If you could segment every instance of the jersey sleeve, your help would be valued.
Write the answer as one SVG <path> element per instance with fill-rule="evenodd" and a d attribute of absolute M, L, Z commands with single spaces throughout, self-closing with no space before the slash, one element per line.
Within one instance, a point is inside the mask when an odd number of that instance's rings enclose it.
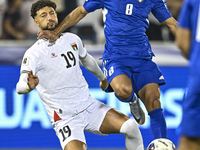
<path fill-rule="evenodd" d="M 152 0 L 154 6 L 152 10 L 152 14 L 156 17 L 156 19 L 160 22 L 164 21 L 171 17 L 172 17 L 172 16 L 168 9 L 167 5 L 166 0 Z"/>
<path fill-rule="evenodd" d="M 191 15 L 192 9 L 191 11 L 192 7 L 190 6 L 190 2 L 189 0 L 185 0 L 180 11 L 178 20 L 179 24 L 179 26 L 184 28 L 191 29 L 190 22 L 189 20 L 191 20 Z"/>
<path fill-rule="evenodd" d="M 103 5 L 102 0 L 86 0 L 84 4 L 83 5 L 83 6 L 87 12 L 92 12 L 98 9 L 103 8 Z"/>
<path fill-rule="evenodd" d="M 43 58 L 39 57 L 40 55 L 36 53 L 38 52 L 35 48 L 31 48 L 26 51 L 22 60 L 21 67 L 21 74 L 24 73 L 26 73 L 30 71 L 31 69 L 33 72 L 33 74 L 36 74 L 37 70 L 39 70 L 39 68 L 42 64 Z"/>
<path fill-rule="evenodd" d="M 86 56 L 87 52 L 87 51 L 84 44 L 83 43 L 81 39 L 77 36 L 78 44 L 79 56 L 80 58 L 84 58 Z"/>
<path fill-rule="evenodd" d="M 34 61 L 33 55 L 31 55 L 31 53 L 28 49 L 24 55 L 23 60 L 22 58 L 21 69 L 21 74 L 24 73 L 29 72 L 31 69 L 35 75 L 36 70 L 35 72 L 35 67 L 36 65 Z"/>

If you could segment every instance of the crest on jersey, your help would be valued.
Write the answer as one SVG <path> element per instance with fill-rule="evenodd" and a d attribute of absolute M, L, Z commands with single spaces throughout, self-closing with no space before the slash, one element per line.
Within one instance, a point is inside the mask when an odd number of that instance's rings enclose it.
<path fill-rule="evenodd" d="M 139 3 L 143 2 L 145 0 L 138 0 Z"/>
<path fill-rule="evenodd" d="M 76 43 L 72 43 L 71 46 L 75 52 L 76 50 L 77 52 L 78 48 Z"/>
<path fill-rule="evenodd" d="M 23 59 L 22 64 L 23 65 L 28 65 L 29 63 L 29 57 L 27 57 Z"/>

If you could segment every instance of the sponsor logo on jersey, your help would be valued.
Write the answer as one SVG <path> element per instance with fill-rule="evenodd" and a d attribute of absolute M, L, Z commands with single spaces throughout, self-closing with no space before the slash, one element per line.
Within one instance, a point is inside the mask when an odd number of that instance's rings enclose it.
<path fill-rule="evenodd" d="M 58 114 L 54 111 L 54 122 L 61 120 L 61 119 Z"/>
<path fill-rule="evenodd" d="M 54 53 L 51 53 L 51 58 L 54 58 L 58 56 Z"/>
<path fill-rule="evenodd" d="M 138 0 L 139 3 L 143 2 L 145 0 Z"/>
<path fill-rule="evenodd" d="M 77 52 L 78 48 L 76 43 L 72 43 L 71 46 L 75 52 L 76 50 Z"/>
<path fill-rule="evenodd" d="M 165 78 L 162 76 L 160 76 L 159 80 L 163 80 Z"/>

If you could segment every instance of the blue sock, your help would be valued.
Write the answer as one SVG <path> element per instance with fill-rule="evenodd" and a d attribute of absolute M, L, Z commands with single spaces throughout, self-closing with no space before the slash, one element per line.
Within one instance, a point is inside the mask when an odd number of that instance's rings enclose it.
<path fill-rule="evenodd" d="M 132 89 L 132 93 L 129 99 L 125 100 L 120 99 L 115 92 L 115 95 L 118 99 L 119 101 L 124 102 L 134 102 L 135 101 L 135 97 L 134 92 Z"/>
<path fill-rule="evenodd" d="M 154 137 L 154 139 L 163 138 L 167 138 L 167 129 L 165 119 L 162 111 L 163 109 L 161 108 L 157 108 L 159 109 L 156 109 L 148 113 L 148 114 L 150 117 L 150 123 L 151 131 Z"/>

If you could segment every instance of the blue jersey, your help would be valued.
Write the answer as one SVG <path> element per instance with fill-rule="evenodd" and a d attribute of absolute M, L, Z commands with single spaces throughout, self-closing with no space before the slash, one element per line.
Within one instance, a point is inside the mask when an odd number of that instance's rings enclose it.
<path fill-rule="evenodd" d="M 199 60 L 200 54 L 200 10 L 199 6 L 200 4 L 200 0 L 186 0 L 183 5 L 179 16 L 179 26 L 186 28 L 190 30 L 192 34 L 191 40 L 190 55 L 190 67 L 199 68 L 200 64 L 200 58 Z M 200 73 L 199 74 L 200 76 Z"/>
<path fill-rule="evenodd" d="M 104 28 L 104 32 L 106 40 L 105 49 L 103 56 L 103 59 L 107 59 L 111 58 L 122 57 L 122 55 L 126 57 L 129 56 L 139 58 L 146 58 L 150 59 L 154 55 L 151 49 L 151 47 L 145 32 L 149 25 L 148 15 L 149 15 L 151 11 L 153 15 L 157 18 L 159 22 L 165 21 L 167 19 L 171 17 L 171 15 L 167 7 L 166 0 L 86 0 L 83 6 L 87 12 L 91 12 L 97 9 L 102 9 L 104 16 L 104 22 L 105 26 Z"/>

